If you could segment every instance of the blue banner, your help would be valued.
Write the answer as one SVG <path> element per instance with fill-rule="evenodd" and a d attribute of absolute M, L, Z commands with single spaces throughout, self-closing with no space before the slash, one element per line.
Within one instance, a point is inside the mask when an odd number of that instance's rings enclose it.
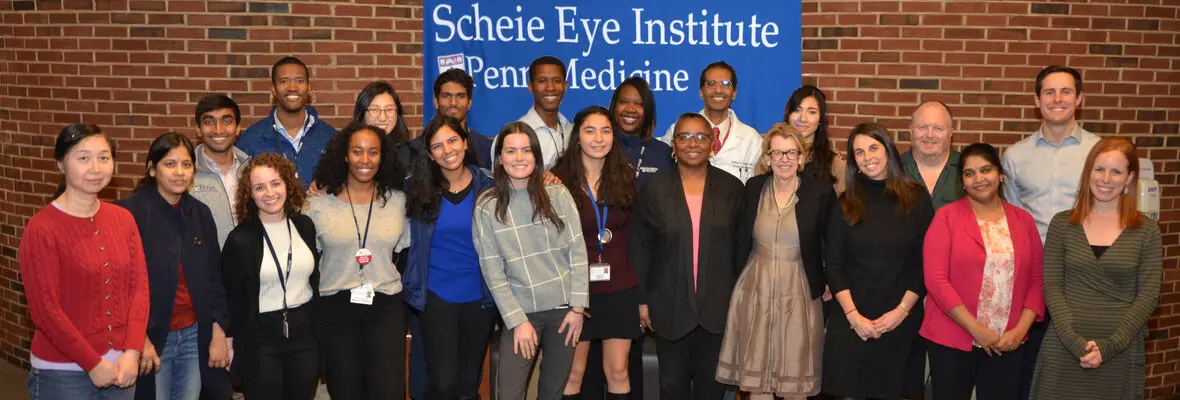
<path fill-rule="evenodd" d="M 800 85 L 801 27 L 801 2 L 745 0 L 714 1 L 696 0 L 645 2 L 609 0 L 589 1 L 563 0 L 535 0 L 527 2 L 452 0 L 424 0 L 424 113 L 427 120 L 434 115 L 432 83 L 439 73 L 450 68 L 462 68 L 474 77 L 475 85 L 468 121 L 471 127 L 493 136 L 502 125 L 525 115 L 534 102 L 527 89 L 529 64 L 537 57 L 550 54 L 567 63 L 567 90 L 560 111 L 568 118 L 587 105 L 609 106 L 612 91 L 626 78 L 636 75 L 646 78 L 655 93 L 658 118 L 656 136 L 660 136 L 681 112 L 696 112 L 704 107 L 699 92 L 700 71 L 709 63 L 723 59 L 737 70 L 738 92 L 731 107 L 743 122 L 763 131 L 783 119 L 783 109 L 790 93 Z"/>

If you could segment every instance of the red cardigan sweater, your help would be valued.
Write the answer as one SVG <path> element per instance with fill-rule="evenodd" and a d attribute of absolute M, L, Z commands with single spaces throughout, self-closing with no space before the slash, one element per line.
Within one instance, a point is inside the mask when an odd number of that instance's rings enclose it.
<path fill-rule="evenodd" d="M 41 359 L 53 362 L 73 362 L 90 372 L 101 360 L 100 356 L 110 350 L 142 350 L 145 339 L 149 307 L 149 294 L 144 255 L 136 223 L 128 210 L 103 201 L 93 218 L 80 218 L 66 214 L 51 204 L 33 216 L 26 228 L 19 247 L 19 262 L 30 314 L 36 327 L 30 353 Z"/>
<path fill-rule="evenodd" d="M 986 252 L 975 214 L 966 197 L 938 209 L 927 232 L 924 248 L 924 277 L 929 299 L 920 331 L 920 335 L 940 345 L 970 352 L 973 339 L 966 329 L 957 324 L 949 315 L 950 309 L 963 304 L 971 315 L 976 316 L 986 257 Z M 1014 328 L 1018 322 L 1024 309 L 1028 308 L 1036 312 L 1038 321 L 1043 318 L 1045 307 L 1043 287 L 1043 248 L 1033 217 L 1026 211 L 1004 201 L 1003 204 L 1013 246 L 1015 266 L 1012 301 L 1006 330 Z"/>

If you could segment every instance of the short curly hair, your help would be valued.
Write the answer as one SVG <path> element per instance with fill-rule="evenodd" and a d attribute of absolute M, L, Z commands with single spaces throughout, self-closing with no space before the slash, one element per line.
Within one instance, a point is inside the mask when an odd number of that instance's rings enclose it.
<path fill-rule="evenodd" d="M 240 221 L 258 216 L 259 210 L 252 196 L 252 189 L 251 174 L 254 169 L 262 167 L 272 168 L 278 173 L 286 187 L 286 200 L 284 206 L 284 212 L 287 216 L 301 211 L 305 203 L 305 195 L 302 182 L 296 175 L 296 169 L 294 164 L 283 156 L 276 153 L 262 153 L 250 160 L 241 171 L 235 196 L 236 200 L 235 213 Z"/>

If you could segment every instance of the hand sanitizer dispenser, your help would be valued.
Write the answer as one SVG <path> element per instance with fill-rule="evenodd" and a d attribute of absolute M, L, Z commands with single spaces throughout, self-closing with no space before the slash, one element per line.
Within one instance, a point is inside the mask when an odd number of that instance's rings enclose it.
<path fill-rule="evenodd" d="M 1138 187 L 1138 210 L 1150 218 L 1157 221 L 1159 220 L 1160 210 L 1160 185 L 1154 178 L 1154 167 L 1151 161 L 1146 158 L 1139 158 Z"/>

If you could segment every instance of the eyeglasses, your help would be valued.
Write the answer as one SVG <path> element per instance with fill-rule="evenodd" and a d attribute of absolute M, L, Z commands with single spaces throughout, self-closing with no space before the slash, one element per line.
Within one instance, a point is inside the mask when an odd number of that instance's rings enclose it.
<path fill-rule="evenodd" d="M 733 83 L 729 80 L 709 80 L 705 82 L 705 86 L 709 88 L 714 88 L 720 86 L 723 88 L 729 88 L 733 87 Z"/>
<path fill-rule="evenodd" d="M 393 107 L 383 109 L 379 108 L 368 108 L 367 111 L 368 116 L 372 118 L 378 118 L 382 116 L 382 114 L 390 118 L 396 118 L 397 114 L 397 109 Z"/>
<path fill-rule="evenodd" d="M 773 150 L 768 150 L 765 154 L 772 160 L 781 160 L 785 156 L 789 160 L 794 160 L 798 159 L 800 153 L 797 149 L 793 149 L 782 151 L 784 150 L 771 149 Z"/>
<path fill-rule="evenodd" d="M 700 142 L 705 142 L 712 139 L 712 134 L 700 133 L 692 134 L 686 133 L 682 133 L 675 136 L 676 140 L 681 143 Z"/>

